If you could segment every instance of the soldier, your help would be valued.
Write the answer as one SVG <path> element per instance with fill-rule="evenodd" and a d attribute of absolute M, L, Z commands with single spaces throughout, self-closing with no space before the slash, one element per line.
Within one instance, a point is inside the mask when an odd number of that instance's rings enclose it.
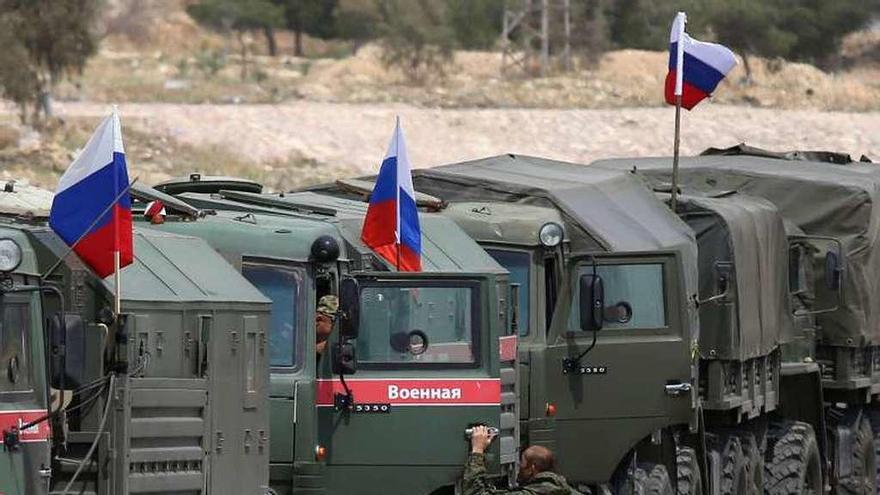
<path fill-rule="evenodd" d="M 333 295 L 325 295 L 320 298 L 316 310 L 316 350 L 318 358 L 322 355 L 327 345 L 327 341 L 332 330 L 338 308 L 338 298 Z"/>
<path fill-rule="evenodd" d="M 484 452 L 494 438 L 486 426 L 475 426 L 471 436 L 471 451 L 464 472 L 462 486 L 463 495 L 582 495 L 568 484 L 564 477 L 553 472 L 554 466 L 554 457 L 550 450 L 541 446 L 531 446 L 524 450 L 521 456 L 517 480 L 520 486 L 515 489 L 498 489 L 490 481 L 486 475 L 485 460 Z"/>

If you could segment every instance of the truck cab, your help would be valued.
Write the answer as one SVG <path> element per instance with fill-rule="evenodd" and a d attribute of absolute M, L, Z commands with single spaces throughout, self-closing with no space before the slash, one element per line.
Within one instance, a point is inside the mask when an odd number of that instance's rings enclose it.
<path fill-rule="evenodd" d="M 268 380 L 264 340 L 269 302 L 201 240 L 152 231 L 134 232 L 135 262 L 122 270 L 121 313 L 114 313 L 114 281 L 97 278 L 46 225 L 47 204 L 22 207 L 17 185 L 0 192 L 0 347 L 3 366 L 0 408 L 3 451 L 0 455 L 0 492 L 32 495 L 55 493 L 122 494 L 165 492 L 262 495 L 268 478 L 268 408 L 255 398 L 261 397 Z"/>
<path fill-rule="evenodd" d="M 508 300 L 508 273 L 449 220 L 434 214 L 420 214 L 423 236 L 422 273 L 398 273 L 362 243 L 359 235 L 367 205 L 313 193 L 265 194 L 236 187 L 227 181 L 213 189 L 206 186 L 213 178 L 193 175 L 156 187 L 174 193 L 173 198 L 156 191 L 143 195 L 144 201 L 162 197 L 170 213 L 156 229 L 198 236 L 206 240 L 273 301 L 270 338 L 272 353 L 269 399 L 272 411 L 271 486 L 278 493 L 453 493 L 469 448 L 464 430 L 475 423 L 501 428 L 500 439 L 490 451 L 490 471 L 503 483 L 514 475 L 518 448 L 515 336 L 509 334 L 512 306 Z M 323 296 L 335 296 L 339 302 L 338 316 L 326 349 L 319 353 L 316 344 L 316 307 Z"/>

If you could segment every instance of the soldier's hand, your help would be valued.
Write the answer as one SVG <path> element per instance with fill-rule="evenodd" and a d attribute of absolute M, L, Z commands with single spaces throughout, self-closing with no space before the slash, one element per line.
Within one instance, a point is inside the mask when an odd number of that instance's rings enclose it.
<path fill-rule="evenodd" d="M 494 437 L 486 426 L 474 426 L 471 436 L 471 452 L 483 454 L 494 438 Z"/>

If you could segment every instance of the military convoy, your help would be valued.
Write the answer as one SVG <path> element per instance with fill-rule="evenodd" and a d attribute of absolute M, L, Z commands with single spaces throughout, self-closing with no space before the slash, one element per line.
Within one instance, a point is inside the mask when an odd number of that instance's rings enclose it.
<path fill-rule="evenodd" d="M 682 160 L 678 188 L 671 185 L 671 159 L 615 159 L 584 166 L 511 154 L 413 172 L 423 226 L 423 273 L 398 273 L 359 240 L 372 180 L 350 179 L 297 192 L 268 194 L 252 181 L 195 175 L 132 191 L 136 211 L 159 199 L 169 211 L 163 222 L 139 222 L 136 231 L 137 264 L 123 273 L 123 312 L 115 316 L 109 305 L 113 282 L 96 279 L 66 252 L 39 215 L 10 212 L 0 218 L 0 303 L 5 321 L 0 329 L 3 388 L 4 429 L 0 493 L 130 493 L 168 491 L 187 493 L 455 493 L 467 447 L 465 428 L 477 423 L 499 427 L 489 468 L 501 486 L 512 481 L 520 445 L 543 444 L 557 452 L 559 470 L 584 492 L 714 494 L 876 493 L 879 420 L 880 358 L 875 287 L 878 171 L 838 155 L 786 154 L 739 148 Z M 316 345 L 315 306 L 325 294 L 339 297 L 337 325 L 326 351 Z M 9 269 L 16 248 L 22 261 Z"/>

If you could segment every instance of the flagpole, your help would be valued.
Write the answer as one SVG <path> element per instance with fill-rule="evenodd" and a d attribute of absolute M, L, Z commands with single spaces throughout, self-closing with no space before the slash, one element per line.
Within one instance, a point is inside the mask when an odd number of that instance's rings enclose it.
<path fill-rule="evenodd" d="M 397 271 L 401 271 L 401 244 L 399 241 L 396 246 L 397 248 L 397 261 L 396 263 L 397 267 Z"/>
<path fill-rule="evenodd" d="M 679 163 L 680 135 L 681 106 L 682 98 L 681 93 L 675 96 L 675 126 L 674 147 L 672 173 L 671 207 L 673 213 L 677 213 L 677 198 Z"/>
<path fill-rule="evenodd" d="M 678 12 L 676 19 L 677 34 L 676 51 L 676 81 L 674 94 L 675 98 L 675 129 L 671 197 L 670 206 L 673 213 L 677 213 L 678 178 L 680 135 L 680 129 L 681 111 L 683 88 L 684 54 L 686 15 L 684 12 Z"/>

